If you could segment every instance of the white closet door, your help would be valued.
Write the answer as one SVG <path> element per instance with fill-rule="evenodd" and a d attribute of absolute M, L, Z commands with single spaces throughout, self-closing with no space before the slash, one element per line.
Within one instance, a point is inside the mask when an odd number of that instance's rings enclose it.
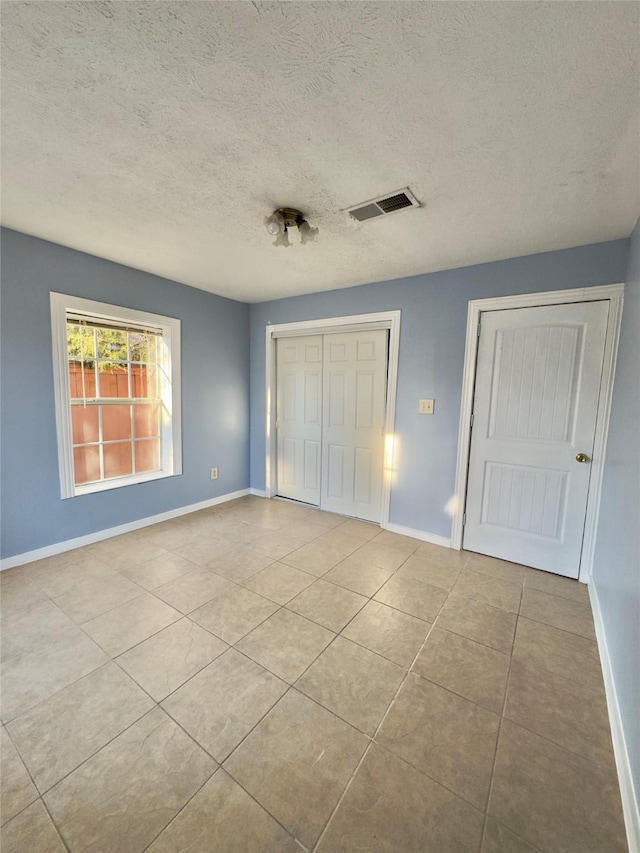
<path fill-rule="evenodd" d="M 483 315 L 478 353 L 463 548 L 574 578 L 578 577 L 584 527 L 608 314 L 608 301 L 492 311 Z"/>
<path fill-rule="evenodd" d="M 325 334 L 323 381 L 322 488 L 321 508 L 326 510 L 371 521 L 380 522 L 381 508 L 387 363 L 387 330 Z"/>
<path fill-rule="evenodd" d="M 320 504 L 320 459 L 322 423 L 322 380 L 323 336 L 317 336 L 277 339 L 277 463 L 278 495 L 316 505 Z"/>

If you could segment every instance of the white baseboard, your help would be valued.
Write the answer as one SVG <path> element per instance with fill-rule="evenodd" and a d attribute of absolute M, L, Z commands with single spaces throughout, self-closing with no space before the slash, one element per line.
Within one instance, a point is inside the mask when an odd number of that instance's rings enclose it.
<path fill-rule="evenodd" d="M 266 491 L 264 489 L 250 488 L 249 490 L 249 494 L 260 497 L 265 498 L 267 497 Z"/>
<path fill-rule="evenodd" d="M 252 493 L 249 489 L 243 489 L 201 502 L 181 507 L 162 513 L 72 539 L 63 541 L 55 544 L 6 558 L 0 561 L 0 571 L 36 561 L 88 545 L 129 532 L 236 499 Z"/>
<path fill-rule="evenodd" d="M 398 534 L 407 536 L 447 548 L 451 548 L 451 539 L 434 534 L 431 534 L 424 531 L 392 523 L 387 523 L 384 527 L 384 529 Z"/>
<path fill-rule="evenodd" d="M 624 731 L 607 643 L 603 620 L 596 588 L 591 580 L 589 591 L 594 619 L 596 636 L 602 667 L 614 751 L 618 775 L 629 853 L 640 853 L 640 812 L 635 794 L 634 785 Z"/>

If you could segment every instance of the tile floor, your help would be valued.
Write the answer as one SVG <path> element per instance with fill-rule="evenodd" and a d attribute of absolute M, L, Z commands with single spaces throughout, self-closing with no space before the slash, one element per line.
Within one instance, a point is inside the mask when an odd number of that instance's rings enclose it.
<path fill-rule="evenodd" d="M 626 848 L 602 679 L 586 587 L 575 582 L 475 554 L 452 551 L 284 501 L 246 498 L 2 573 L 2 850 L 6 853 L 84 851 L 269 853 L 277 851 L 437 853 L 615 853 Z"/>

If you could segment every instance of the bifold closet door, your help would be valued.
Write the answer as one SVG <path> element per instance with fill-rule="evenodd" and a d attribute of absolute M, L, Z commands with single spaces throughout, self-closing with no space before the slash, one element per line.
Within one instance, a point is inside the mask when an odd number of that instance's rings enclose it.
<path fill-rule="evenodd" d="M 387 373 L 387 330 L 328 334 L 324 336 L 323 377 L 322 482 L 321 509 L 376 522 L 381 521 L 381 508 Z"/>
<path fill-rule="evenodd" d="M 276 344 L 277 428 L 277 493 L 282 496 L 315 505 L 320 504 L 320 460 L 321 446 L 323 335 L 278 339 Z"/>

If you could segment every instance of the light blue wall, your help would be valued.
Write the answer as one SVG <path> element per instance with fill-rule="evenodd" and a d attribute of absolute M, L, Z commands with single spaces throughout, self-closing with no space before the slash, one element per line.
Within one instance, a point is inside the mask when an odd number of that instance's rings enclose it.
<path fill-rule="evenodd" d="M 640 222 L 636 227 L 631 238 L 623 314 L 607 447 L 593 575 L 593 582 L 600 605 L 605 634 L 638 802 L 640 807 L 640 472 Z"/>
<path fill-rule="evenodd" d="M 454 491 L 460 403 L 468 301 L 475 299 L 620 282 L 624 280 L 628 250 L 627 239 L 438 273 L 251 305 L 251 486 L 264 489 L 264 416 L 265 326 L 269 324 L 397 309 L 402 310 L 396 421 L 397 470 L 391 496 L 390 519 L 393 523 L 449 538 L 452 524 L 444 508 Z M 417 415 L 418 398 L 435 398 L 434 416 Z"/>
<path fill-rule="evenodd" d="M 2 557 L 11 556 L 248 487 L 248 330 L 249 306 L 3 228 L 1 274 L 2 300 L 2 490 Z M 53 391 L 49 297 L 50 290 L 180 318 L 182 334 L 183 440 L 183 475 L 106 492 L 64 500 L 60 500 Z M 208 469 L 218 465 L 221 479 L 211 482 Z"/>

